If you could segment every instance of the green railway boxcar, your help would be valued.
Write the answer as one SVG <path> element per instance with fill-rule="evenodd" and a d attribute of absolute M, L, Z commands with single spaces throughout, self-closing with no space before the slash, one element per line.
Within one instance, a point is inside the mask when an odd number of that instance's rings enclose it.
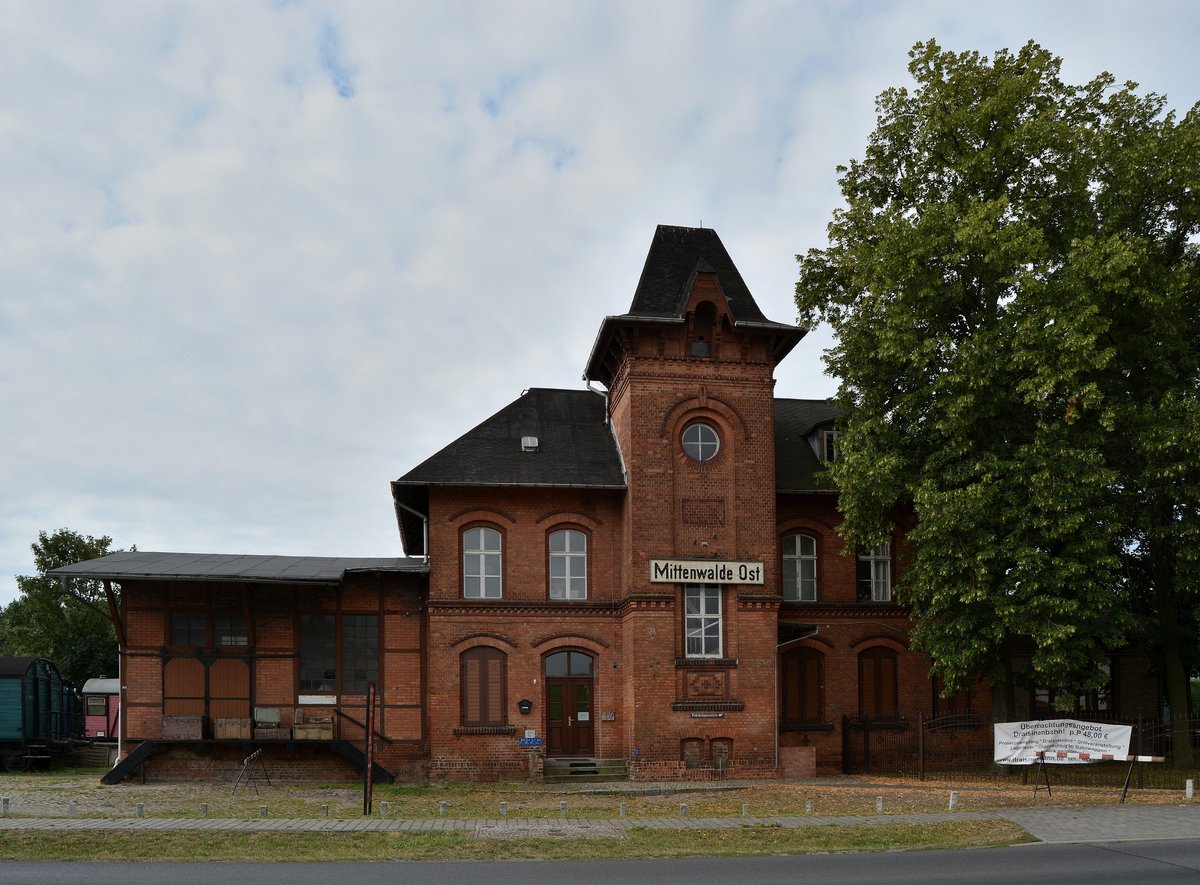
<path fill-rule="evenodd" d="M 74 693 L 69 683 L 64 682 L 55 664 L 47 659 L 34 657 L 0 657 L 0 755 L 7 770 L 21 770 L 43 761 L 49 761 L 56 752 L 69 744 L 74 735 L 75 717 Z"/>

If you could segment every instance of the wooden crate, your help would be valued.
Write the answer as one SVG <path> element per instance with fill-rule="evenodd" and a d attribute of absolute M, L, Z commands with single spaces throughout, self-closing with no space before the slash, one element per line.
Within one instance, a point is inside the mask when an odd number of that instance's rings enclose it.
<path fill-rule="evenodd" d="M 164 740 L 200 740 L 203 736 L 203 716 L 169 716 L 163 718 L 162 735 Z"/>
<path fill-rule="evenodd" d="M 219 740 L 248 740 L 251 736 L 251 724 L 249 718 L 215 718 L 214 723 L 214 737 Z"/>
<path fill-rule="evenodd" d="M 333 722 L 309 722 L 293 726 L 293 737 L 297 740 L 333 740 Z"/>

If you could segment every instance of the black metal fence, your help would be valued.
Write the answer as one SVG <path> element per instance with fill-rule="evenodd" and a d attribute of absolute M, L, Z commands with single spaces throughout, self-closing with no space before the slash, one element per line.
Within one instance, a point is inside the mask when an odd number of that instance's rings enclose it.
<path fill-rule="evenodd" d="M 993 761 L 993 730 L 972 713 L 931 718 L 919 713 L 913 716 L 906 715 L 842 717 L 842 767 L 845 774 L 871 774 L 925 780 L 940 780 L 966 777 L 1021 784 L 1029 779 L 1030 766 L 997 766 Z M 1137 765 L 1135 772 L 1137 786 L 1180 788 L 1184 774 L 1172 768 L 1172 727 L 1168 721 L 1139 717 L 1133 721 L 1089 716 L 1077 717 L 1095 721 L 1108 721 L 1132 726 L 1130 755 L 1165 756 L 1166 762 Z M 1054 765 L 1055 782 L 1084 786 L 1120 785 L 1128 772 L 1128 764 L 1116 762 L 1079 765 Z M 1200 718 L 1189 721 L 1195 756 L 1200 759 Z"/>

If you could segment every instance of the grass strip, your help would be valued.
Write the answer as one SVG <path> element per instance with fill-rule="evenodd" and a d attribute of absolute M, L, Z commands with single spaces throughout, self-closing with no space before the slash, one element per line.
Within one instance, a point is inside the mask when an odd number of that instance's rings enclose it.
<path fill-rule="evenodd" d="M 1024 830 L 1005 820 L 973 820 L 932 823 L 860 826 L 749 826 L 728 830 L 675 831 L 636 827 L 619 837 L 552 838 L 534 837 L 521 839 L 481 838 L 463 833 L 381 833 L 157 832 L 147 839 L 147 833 L 7 831 L 0 847 L 0 860 L 258 861 L 487 860 L 537 859 L 558 860 L 734 856 L 998 847 L 1032 840 Z"/>

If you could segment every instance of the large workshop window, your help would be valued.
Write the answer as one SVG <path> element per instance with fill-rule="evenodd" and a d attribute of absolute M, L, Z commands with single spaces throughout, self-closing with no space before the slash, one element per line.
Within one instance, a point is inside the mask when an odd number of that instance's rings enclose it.
<path fill-rule="evenodd" d="M 299 690 L 303 692 L 337 692 L 335 615 L 301 615 L 299 619 L 300 643 L 300 656 Z"/>
<path fill-rule="evenodd" d="M 337 692 L 360 693 L 366 691 L 368 683 L 377 679 L 379 652 L 378 615 L 347 614 L 340 616 L 340 636 L 337 629 L 339 618 L 333 615 L 301 615 L 299 619 L 300 646 L 299 651 L 299 690 L 303 692 Z"/>
<path fill-rule="evenodd" d="M 365 693 L 369 683 L 377 680 L 379 653 L 379 631 L 377 615 L 342 615 L 342 665 L 341 688 L 342 692 Z"/>

